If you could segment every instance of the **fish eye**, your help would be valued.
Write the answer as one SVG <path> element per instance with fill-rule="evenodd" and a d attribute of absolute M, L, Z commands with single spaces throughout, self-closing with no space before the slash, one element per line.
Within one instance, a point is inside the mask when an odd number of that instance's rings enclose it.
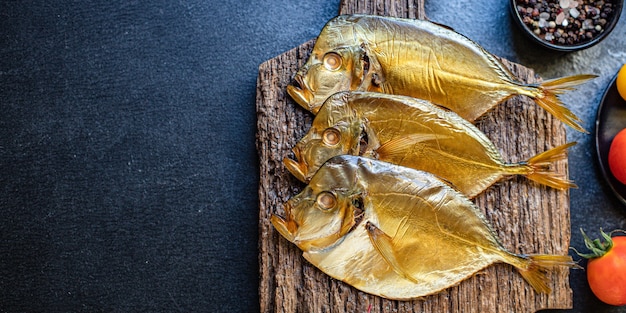
<path fill-rule="evenodd" d="M 337 199 L 336 199 L 335 195 L 330 192 L 322 192 L 317 196 L 316 201 L 319 207 L 323 210 L 328 210 L 334 208 L 337 203 Z"/>
<path fill-rule="evenodd" d="M 340 131 L 334 128 L 329 128 L 323 131 L 322 138 L 323 142 L 328 145 L 333 146 L 338 144 L 340 140 L 341 136 Z"/>
<path fill-rule="evenodd" d="M 342 61 L 341 57 L 338 53 L 330 52 L 325 55 L 324 54 L 323 63 L 327 70 L 334 71 L 340 68 Z"/>

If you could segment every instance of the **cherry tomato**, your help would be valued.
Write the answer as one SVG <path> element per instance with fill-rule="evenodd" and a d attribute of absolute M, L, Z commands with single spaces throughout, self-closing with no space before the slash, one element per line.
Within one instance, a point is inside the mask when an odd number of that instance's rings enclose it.
<path fill-rule="evenodd" d="M 626 64 L 624 64 L 621 68 L 617 75 L 616 82 L 616 84 L 618 92 L 625 101 L 626 99 Z"/>
<path fill-rule="evenodd" d="M 623 184 L 626 184 L 626 128 L 624 128 L 615 136 L 613 140 L 609 149 L 608 160 L 608 164 L 612 174 L 619 181 Z"/>
<path fill-rule="evenodd" d="M 587 278 L 590 288 L 597 298 L 606 303 L 611 305 L 618 306 L 626 305 L 626 236 L 611 236 L 600 230 L 605 242 L 602 242 L 598 239 L 592 241 L 581 229 L 585 242 L 585 244 L 592 252 L 588 254 L 583 254 L 577 253 L 581 256 L 589 259 L 587 265 Z"/>

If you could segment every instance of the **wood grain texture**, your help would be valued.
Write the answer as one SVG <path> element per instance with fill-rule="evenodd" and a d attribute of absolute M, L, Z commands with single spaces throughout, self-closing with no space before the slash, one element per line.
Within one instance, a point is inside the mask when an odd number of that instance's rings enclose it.
<path fill-rule="evenodd" d="M 269 222 L 272 213 L 284 214 L 282 204 L 302 189 L 303 184 L 293 178 L 283 165 L 282 160 L 310 126 L 313 116 L 290 99 L 285 90 L 298 68 L 305 62 L 314 44 L 312 40 L 260 65 L 257 86 L 257 147 L 260 159 L 259 208 L 259 250 L 260 282 L 259 291 L 261 312 L 367 312 L 369 308 L 373 312 L 530 312 L 550 308 L 571 308 L 573 304 L 567 269 L 556 269 L 548 272 L 549 284 L 553 291 L 548 295 L 536 293 L 510 265 L 495 264 L 455 286 L 437 294 L 412 301 L 394 301 L 363 293 L 344 283 L 331 278 L 307 262 L 298 248 L 280 236 Z M 507 249 L 513 252 L 531 254 L 540 253 L 567 254 L 570 236 L 568 192 L 550 189 L 519 177 L 497 183 L 474 200 L 484 213 Z M 476 125 L 494 142 L 507 162 L 523 161 L 541 152 L 565 143 L 565 129 L 561 122 L 553 118 L 529 99 L 519 96 L 505 102 L 479 120 Z M 424 18 L 423 1 L 406 1 L 344 0 L 340 5 L 340 14 L 364 13 L 413 18 Z M 528 82 L 539 81 L 533 71 L 517 64 L 502 60 L 521 80 Z M 556 165 L 557 172 L 567 173 L 567 160 Z"/>

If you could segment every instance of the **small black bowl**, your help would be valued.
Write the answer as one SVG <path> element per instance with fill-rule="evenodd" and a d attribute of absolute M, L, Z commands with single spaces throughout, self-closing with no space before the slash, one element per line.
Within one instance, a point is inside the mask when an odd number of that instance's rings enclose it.
<path fill-rule="evenodd" d="M 563 43 L 558 43 L 558 38 L 553 42 L 544 39 L 545 33 L 543 32 L 539 35 L 535 34 L 533 30 L 529 26 L 524 23 L 524 16 L 521 15 L 518 7 L 517 0 L 510 0 L 510 10 L 513 18 L 524 34 L 532 40 L 542 46 L 552 50 L 567 52 L 571 52 L 588 48 L 598 43 L 608 36 L 618 22 L 621 14 L 622 8 L 624 4 L 624 0 L 619 0 L 611 1 L 613 7 L 611 15 L 604 19 L 607 22 L 602 26 L 602 32 L 595 34 L 592 39 L 571 44 Z M 548 0 L 536 0 L 537 3 L 548 3 Z M 582 4 L 584 0 L 571 0 L 567 2 L 577 1 L 578 3 Z M 549 19 L 545 20 L 548 25 L 550 20 L 555 21 L 551 16 Z M 580 12 L 583 8 L 580 6 L 575 8 Z M 543 29 L 550 29 L 549 26 L 545 26 Z M 555 1 L 558 3 L 560 0 L 551 0 L 551 2 Z M 585 22 L 578 21 L 581 25 Z M 539 16 L 535 17 L 538 21 Z M 565 10 L 569 13 L 569 9 Z M 556 5 L 560 8 L 560 5 Z M 561 28 L 561 26 L 555 29 Z"/>

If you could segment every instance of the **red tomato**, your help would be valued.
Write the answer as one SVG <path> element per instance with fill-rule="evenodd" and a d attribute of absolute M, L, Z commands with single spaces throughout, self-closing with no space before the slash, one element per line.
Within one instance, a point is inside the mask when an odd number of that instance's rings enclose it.
<path fill-rule="evenodd" d="M 615 136 L 613 140 L 609 149 L 608 160 L 609 167 L 614 177 L 623 184 L 626 184 L 626 128 L 624 128 Z"/>
<path fill-rule="evenodd" d="M 589 254 L 578 254 L 589 259 L 587 266 L 587 277 L 589 285 L 593 293 L 602 301 L 608 304 L 616 306 L 626 305 L 626 236 L 616 236 L 612 237 L 601 231 L 606 242 L 603 243 L 598 240 L 591 241 L 583 232 L 586 246 L 593 251 Z"/>

